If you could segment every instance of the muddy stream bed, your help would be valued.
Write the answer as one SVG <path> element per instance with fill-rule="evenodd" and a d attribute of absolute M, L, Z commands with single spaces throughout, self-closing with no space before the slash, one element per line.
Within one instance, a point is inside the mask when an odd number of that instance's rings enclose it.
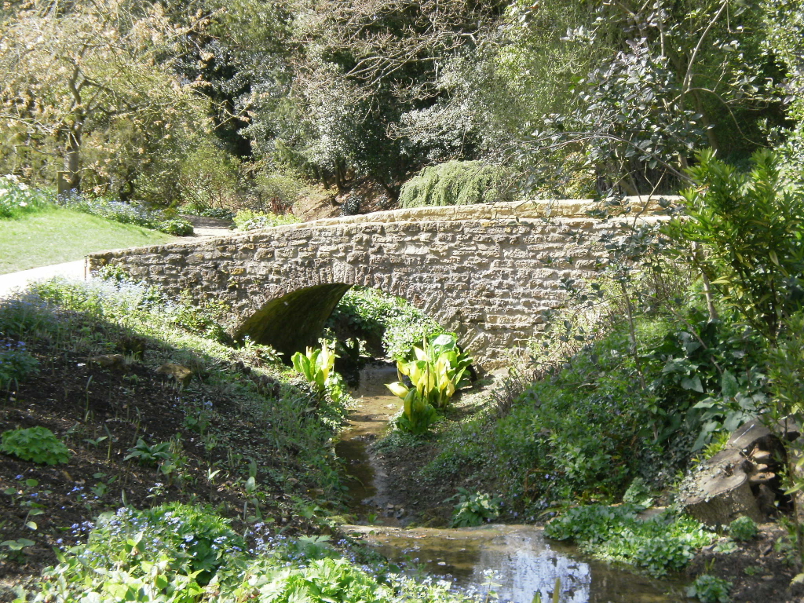
<path fill-rule="evenodd" d="M 682 582 L 652 579 L 584 556 L 570 545 L 546 539 L 538 526 L 493 524 L 475 528 L 447 529 L 403 527 L 410 517 L 394 498 L 393 484 L 368 452 L 369 445 L 383 433 L 390 419 L 402 404 L 383 385 L 397 379 L 394 367 L 374 365 L 361 371 L 360 385 L 353 393 L 357 403 L 336 447 L 337 454 L 347 462 L 352 511 L 361 525 L 345 526 L 346 530 L 364 541 L 392 561 L 438 580 L 449 580 L 457 588 L 485 593 L 491 581 L 502 602 L 531 603 L 536 592 L 541 592 L 542 601 L 551 601 L 556 582 L 560 579 L 561 603 L 669 603 L 684 600 Z"/>

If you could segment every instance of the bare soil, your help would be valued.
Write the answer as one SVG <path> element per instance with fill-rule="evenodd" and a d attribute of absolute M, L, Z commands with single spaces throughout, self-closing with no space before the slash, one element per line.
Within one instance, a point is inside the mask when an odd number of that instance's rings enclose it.
<path fill-rule="evenodd" d="M 67 353 L 54 357 L 45 344 L 30 344 L 27 349 L 41 361 L 39 375 L 0 394 L 0 433 L 11 429 L 43 426 L 51 430 L 72 452 L 68 463 L 54 466 L 40 465 L 0 453 L 0 542 L 26 538 L 36 543 L 0 561 L 0 601 L 15 599 L 11 589 L 16 585 L 34 584 L 41 569 L 56 562 L 53 548 L 69 546 L 84 540 L 93 519 L 101 513 L 127 505 L 143 509 L 169 501 L 208 504 L 233 519 L 239 530 L 247 497 L 237 471 L 229 471 L 231 453 L 259 459 L 258 480 L 265 490 L 261 505 L 263 514 L 273 517 L 286 533 L 313 532 L 311 521 L 295 515 L 289 502 L 291 494 L 305 496 L 307 491 L 303 478 L 276 482 L 271 479 L 272 458 L 283 457 L 283 472 L 298 451 L 284 450 L 278 455 L 264 430 L 258 429 L 238 407 L 238 402 L 219 387 L 208 386 L 200 374 L 183 390 L 142 362 L 105 368 L 86 356 Z M 151 444 L 181 439 L 182 477 L 160 474 L 156 467 L 124 459 L 140 438 Z M 219 444 L 208 452 L 198 432 L 187 426 L 185 408 L 202 402 L 215 411 L 210 430 L 214 428 Z M 252 379 L 248 367 L 233 364 L 228 370 L 242 373 L 242 379 Z M 207 477 L 211 464 L 222 469 L 213 484 Z M 26 522 L 35 521 L 35 531 Z"/>

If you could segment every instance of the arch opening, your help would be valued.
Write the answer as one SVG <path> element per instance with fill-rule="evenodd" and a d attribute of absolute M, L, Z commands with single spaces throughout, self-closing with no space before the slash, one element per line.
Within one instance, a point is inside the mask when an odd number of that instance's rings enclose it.
<path fill-rule="evenodd" d="M 247 336 L 257 343 L 270 345 L 284 356 L 289 357 L 297 351 L 304 351 L 307 346 L 315 346 L 327 320 L 342 297 L 353 285 L 337 283 L 309 287 L 295 290 L 281 297 L 269 301 L 242 324 L 235 334 L 235 339 L 242 339 Z"/>

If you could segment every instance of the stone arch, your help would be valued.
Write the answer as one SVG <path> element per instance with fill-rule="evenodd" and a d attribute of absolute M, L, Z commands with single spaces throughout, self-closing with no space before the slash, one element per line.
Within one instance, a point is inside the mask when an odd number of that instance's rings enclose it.
<path fill-rule="evenodd" d="M 281 278 L 282 285 L 266 286 L 262 301 L 257 303 L 255 310 L 236 327 L 234 333 L 235 340 L 248 336 L 253 342 L 270 345 L 284 356 L 289 356 L 298 351 L 304 351 L 307 346 L 315 346 L 324 328 L 326 322 L 345 293 L 354 286 L 364 286 L 403 298 L 447 329 L 456 332 L 460 337 L 466 329 L 457 317 L 454 309 L 457 302 L 446 295 L 422 291 L 418 285 L 404 278 L 391 278 L 386 274 L 358 274 L 351 270 L 340 270 L 338 264 L 318 265 L 313 269 L 299 270 L 294 268 Z"/>

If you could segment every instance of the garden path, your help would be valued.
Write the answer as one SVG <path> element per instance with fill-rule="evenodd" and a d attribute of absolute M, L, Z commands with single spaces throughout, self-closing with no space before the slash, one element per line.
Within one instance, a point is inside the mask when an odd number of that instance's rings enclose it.
<path fill-rule="evenodd" d="M 82 280 L 86 279 L 85 268 L 85 259 L 41 267 L 18 272 L 0 275 L 0 299 L 7 297 L 17 290 L 23 289 L 33 282 L 58 276 L 73 280 Z M 231 233 L 227 221 L 205 218 L 192 217 L 191 221 L 194 225 L 194 237 L 200 239 L 227 235 Z"/>

